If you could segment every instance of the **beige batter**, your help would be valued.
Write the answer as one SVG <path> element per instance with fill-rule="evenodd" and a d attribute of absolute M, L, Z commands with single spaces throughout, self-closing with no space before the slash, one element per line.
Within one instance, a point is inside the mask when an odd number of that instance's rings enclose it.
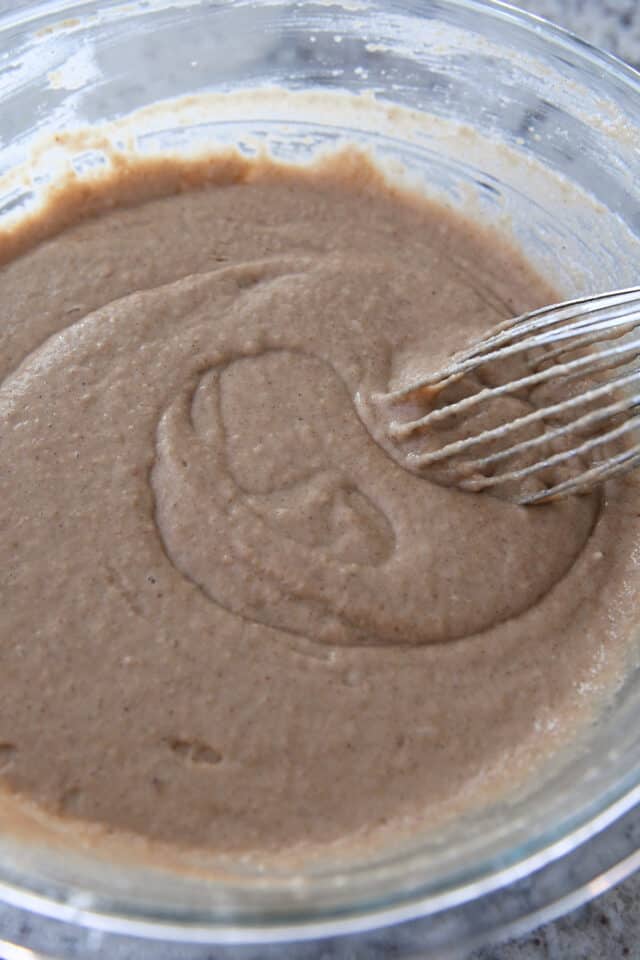
<path fill-rule="evenodd" d="M 443 487 L 406 470 L 372 439 L 366 397 L 385 391 L 502 318 L 553 299 L 554 294 L 508 245 L 446 210 L 387 189 L 363 160 L 351 155 L 309 174 L 242 162 L 202 187 L 84 217 L 92 198 L 62 198 L 18 237 L 22 252 L 0 269 L 0 427 L 0 775 L 6 787 L 56 812 L 182 846 L 218 851 L 275 851 L 301 843 L 320 844 L 398 822 L 434 823 L 517 783 L 576 728 L 598 690 L 612 684 L 622 667 L 638 585 L 634 562 L 640 501 L 634 481 L 620 482 L 598 495 L 531 509 Z M 36 243 L 53 225 L 75 219 L 77 224 Z M 122 185 L 116 179 L 100 196 L 118 201 Z M 5 236 L 0 258 L 17 249 L 16 237 Z"/>

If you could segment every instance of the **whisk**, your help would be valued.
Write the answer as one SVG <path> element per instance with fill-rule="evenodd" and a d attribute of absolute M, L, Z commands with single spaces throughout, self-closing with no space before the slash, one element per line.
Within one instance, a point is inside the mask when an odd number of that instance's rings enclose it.
<path fill-rule="evenodd" d="M 395 445 L 409 442 L 406 464 L 415 471 L 446 471 L 446 483 L 471 491 L 489 490 L 521 504 L 539 504 L 577 493 L 590 492 L 595 486 L 640 465 L 640 439 L 633 434 L 640 422 L 640 286 L 550 305 L 499 323 L 484 336 L 453 356 L 444 367 L 380 398 L 392 413 L 387 430 Z M 517 398 L 526 404 L 516 417 L 475 429 L 473 423 L 499 398 Z M 433 448 L 433 437 L 445 439 Z"/>

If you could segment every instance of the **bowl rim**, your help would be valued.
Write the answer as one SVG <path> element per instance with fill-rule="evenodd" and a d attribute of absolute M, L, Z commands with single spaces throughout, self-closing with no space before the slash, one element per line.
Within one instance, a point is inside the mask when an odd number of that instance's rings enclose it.
<path fill-rule="evenodd" d="M 605 804 L 597 803 L 597 815 L 588 816 L 589 805 L 585 805 L 580 822 L 565 821 L 555 825 L 558 838 L 550 844 L 538 836 L 530 852 L 509 864 L 490 871 L 488 862 L 483 864 L 487 872 L 470 883 L 439 894 L 420 895 L 420 890 L 400 895 L 399 901 L 385 906 L 363 907 L 342 918 L 331 915 L 314 919 L 264 925 L 222 924 L 216 921 L 202 925 L 180 917 L 165 919 L 130 915 L 120 906 L 117 912 L 81 906 L 61 891 L 58 896 L 45 895 L 34 885 L 31 889 L 0 879 L 0 899 L 15 906 L 58 919 L 110 932 L 134 933 L 141 936 L 191 942 L 248 943 L 283 942 L 373 930 L 450 910 L 516 883 L 578 849 L 598 834 L 604 835 L 611 826 L 640 803 L 640 774 L 640 769 L 617 786 Z M 613 54 L 599 48 L 544 18 L 500 0 L 436 0 L 440 5 L 498 19 L 537 34 L 546 41 L 569 50 L 580 59 L 616 78 L 640 100 L 640 72 Z M 603 891 L 640 866 L 640 850 L 634 849 L 625 860 L 605 871 L 597 885 L 589 882 L 556 901 L 554 906 L 530 915 L 532 921 L 540 922 L 559 914 L 557 907 L 572 908 Z M 52 13 L 64 15 L 87 7 L 81 0 L 41 0 L 26 7 L 17 6 L 0 14 L 0 38 L 7 29 L 22 27 Z M 154 13 L 176 5 L 172 0 L 153 0 L 145 5 L 146 12 Z M 424 0 L 409 0 L 400 4 L 410 8 L 411 15 L 420 16 Z M 132 11 L 140 3 L 108 0 L 106 6 Z M 200 6 L 202 0 L 182 0 L 180 7 Z M 502 930 L 517 930 L 520 919 L 503 926 Z M 248 6 L 255 0 L 238 0 Z M 365 0 L 375 6 L 381 0 Z"/>

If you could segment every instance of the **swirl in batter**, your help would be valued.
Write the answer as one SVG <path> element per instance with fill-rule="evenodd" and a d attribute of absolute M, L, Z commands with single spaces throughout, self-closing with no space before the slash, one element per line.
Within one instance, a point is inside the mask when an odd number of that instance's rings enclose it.
<path fill-rule="evenodd" d="M 553 299 L 554 293 L 504 241 L 438 206 L 392 192 L 352 155 L 348 164 L 302 173 L 258 162 L 239 164 L 237 178 L 88 217 L 6 263 L 0 274 L 2 382 L 0 388 L 2 435 L 0 666 L 0 774 L 9 788 L 56 812 L 170 843 L 219 851 L 275 850 L 301 843 L 320 844 L 397 821 L 431 822 L 510 786 L 569 734 L 584 711 L 583 684 L 607 686 L 621 662 L 637 587 L 632 571 L 638 501 L 634 481 L 619 482 L 605 493 L 532 509 L 443 487 L 410 472 L 378 444 L 364 398 L 385 390 L 499 319 Z"/>

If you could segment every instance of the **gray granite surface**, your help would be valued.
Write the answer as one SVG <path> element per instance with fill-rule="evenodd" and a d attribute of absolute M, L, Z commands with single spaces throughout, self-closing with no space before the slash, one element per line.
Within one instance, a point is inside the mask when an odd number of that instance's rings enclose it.
<path fill-rule="evenodd" d="M 535 930 L 526 936 L 474 952 L 467 960 L 640 960 L 640 874 L 636 874 L 606 894 L 597 898 L 578 910 Z"/>
<path fill-rule="evenodd" d="M 550 20 L 562 26 L 595 45 L 614 53 L 636 67 L 640 67 L 640 0 L 511 0 L 513 5 Z"/>
<path fill-rule="evenodd" d="M 476 951 L 463 960 L 640 960 L 640 877 L 640 872 L 583 907 L 522 937 Z M 194 954 L 190 949 L 179 946 L 108 944 L 100 934 L 80 940 L 71 932 L 12 908 L 0 907 L 0 939 L 34 947 L 43 953 L 13 953 L 0 943 L 0 960 L 31 960 L 46 955 L 77 960 L 118 960 L 189 960 Z M 556 22 L 589 41 L 610 51 L 640 68 L 640 0 L 519 0 L 516 5 Z M 354 960 L 378 960 L 405 957 L 407 945 L 399 931 L 391 929 L 371 947 L 367 938 L 354 938 L 345 951 L 328 942 L 318 950 L 300 949 L 299 956 L 313 956 L 313 960 Z M 278 957 L 280 951 L 248 948 L 239 952 L 249 960 L 264 960 Z M 228 951 L 216 948 L 199 948 L 198 960 L 227 960 Z M 417 941 L 410 953 L 421 952 Z M 429 952 L 428 957 L 439 956 Z"/>

